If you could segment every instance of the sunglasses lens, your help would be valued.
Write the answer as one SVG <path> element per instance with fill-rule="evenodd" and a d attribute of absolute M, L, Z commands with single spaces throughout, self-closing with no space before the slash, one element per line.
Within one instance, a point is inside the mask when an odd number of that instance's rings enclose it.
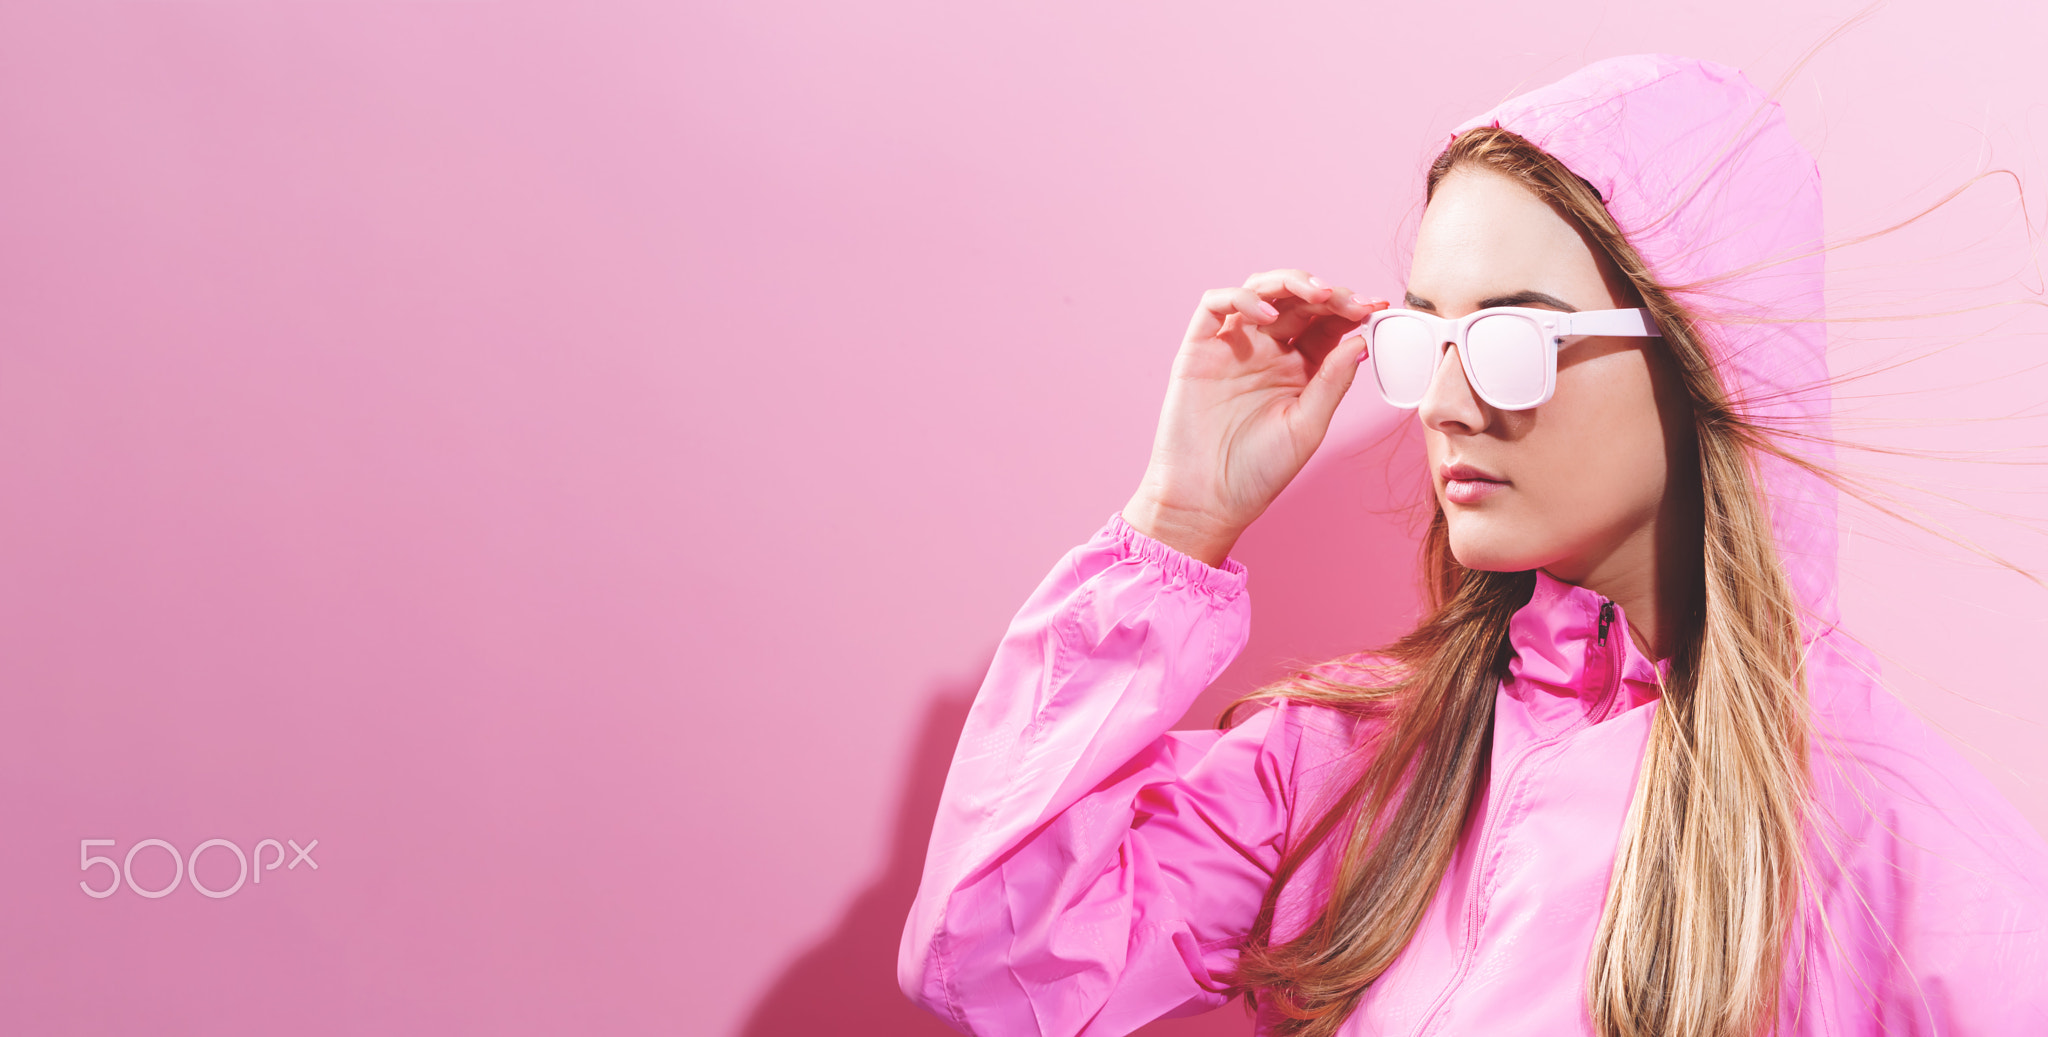
<path fill-rule="evenodd" d="M 1475 388 L 1504 408 L 1513 409 L 1534 406 L 1543 396 L 1548 373 L 1548 355 L 1540 329 L 1531 321 L 1521 317 L 1501 315 L 1484 317 L 1470 326 L 1466 336 L 1467 358 L 1476 383 Z"/>
<path fill-rule="evenodd" d="M 1375 374 L 1384 398 L 1396 407 L 1416 407 L 1426 393 L 1440 354 L 1432 328 L 1424 321 L 1413 317 L 1396 315 L 1382 318 L 1375 327 L 1369 347 Z"/>

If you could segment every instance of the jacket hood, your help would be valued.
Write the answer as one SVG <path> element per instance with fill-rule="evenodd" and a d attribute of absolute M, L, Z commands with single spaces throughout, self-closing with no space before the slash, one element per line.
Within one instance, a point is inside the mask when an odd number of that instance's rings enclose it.
<path fill-rule="evenodd" d="M 1794 137 L 1779 106 L 1735 69 L 1707 61 L 1664 55 L 1637 55 L 1601 60 L 1548 85 L 1513 98 L 1458 126 L 1451 136 L 1486 124 L 1511 130 L 1552 155 L 1596 188 L 1626 236 L 1656 276 L 1695 317 L 1706 348 L 1738 413 L 1767 428 L 1821 436 L 1828 433 L 1830 405 L 1823 316 L 1822 210 L 1817 165 Z M 1782 459 L 1758 457 L 1759 489 L 1769 506 L 1774 539 L 1803 616 L 1803 636 L 1809 642 L 1838 623 L 1836 497 L 1833 487 Z M 1823 443 L 1796 451 L 1825 465 L 1833 453 Z"/>

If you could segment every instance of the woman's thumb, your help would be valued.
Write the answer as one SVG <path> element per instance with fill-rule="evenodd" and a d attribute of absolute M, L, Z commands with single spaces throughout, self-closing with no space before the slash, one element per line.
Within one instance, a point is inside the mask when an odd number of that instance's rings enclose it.
<path fill-rule="evenodd" d="M 1301 395 L 1301 403 L 1320 426 L 1328 424 L 1336 407 L 1357 376 L 1366 351 L 1365 337 L 1361 332 L 1344 337 L 1323 359 L 1318 369 L 1305 386 Z"/>

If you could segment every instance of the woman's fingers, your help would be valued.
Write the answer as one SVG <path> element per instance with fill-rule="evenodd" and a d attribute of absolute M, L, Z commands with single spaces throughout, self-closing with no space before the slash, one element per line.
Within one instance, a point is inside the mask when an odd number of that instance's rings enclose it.
<path fill-rule="evenodd" d="M 1283 341 L 1294 339 L 1318 319 L 1326 316 L 1361 321 L 1386 303 L 1369 299 L 1347 288 L 1330 286 L 1302 270 L 1282 269 L 1253 274 L 1239 289 L 1212 289 L 1205 293 L 1189 330 L 1190 337 L 1212 337 L 1220 332 L 1225 319 L 1233 312 L 1242 315 L 1244 322 L 1261 328 L 1270 337 Z"/>
<path fill-rule="evenodd" d="M 1275 302 L 1284 313 L 1300 310 L 1319 316 L 1325 314 L 1351 315 L 1371 312 L 1363 309 L 1362 297 L 1348 288 L 1329 285 L 1305 271 L 1287 268 L 1251 275 L 1244 286 L 1259 293 L 1261 297 Z"/>
<path fill-rule="evenodd" d="M 1337 403 L 1356 377 L 1356 357 L 1363 342 L 1348 335 L 1382 303 L 1325 283 L 1304 271 L 1289 269 L 1256 274 L 1237 288 L 1213 288 L 1203 293 L 1175 366 L 1141 493 L 1191 514 L 1218 516 L 1217 527 L 1235 535 L 1283 488 L 1321 441 Z M 1237 435 L 1247 421 L 1254 427 L 1250 435 Z"/>
<path fill-rule="evenodd" d="M 1388 308 L 1391 304 L 1386 300 L 1357 293 L 1351 293 L 1347 292 L 1344 302 L 1345 312 L 1354 315 L 1355 319 L 1362 321 L 1373 313 Z"/>
<path fill-rule="evenodd" d="M 1362 322 L 1346 317 L 1330 315 L 1317 318 L 1310 323 L 1292 341 L 1292 347 L 1303 355 L 1312 363 L 1319 361 L 1334 348 L 1342 338 L 1352 333 Z"/>
<path fill-rule="evenodd" d="M 1263 298 L 1276 299 L 1289 294 L 1304 303 L 1316 304 L 1327 302 L 1333 289 L 1306 271 L 1288 268 L 1257 273 L 1248 278 L 1243 286 L 1256 292 Z"/>
<path fill-rule="evenodd" d="M 1216 288 L 1205 291 L 1189 328 L 1189 338 L 1213 337 L 1220 332 L 1227 317 L 1233 314 L 1240 315 L 1246 323 L 1257 325 L 1270 324 L 1281 316 L 1279 309 L 1263 299 L 1252 289 L 1242 288 Z"/>
<path fill-rule="evenodd" d="M 1313 358 L 1318 358 L 1335 346 L 1340 339 L 1350 335 L 1364 324 L 1371 314 L 1389 306 L 1386 301 L 1350 295 L 1336 312 L 1315 318 L 1304 326 L 1292 339 L 1292 346 Z"/>
<path fill-rule="evenodd" d="M 1340 332 L 1356 326 L 1385 304 L 1376 300 L 1371 300 L 1343 288 L 1333 289 L 1326 301 L 1319 303 L 1290 303 L 1284 300 L 1278 305 L 1281 312 L 1279 319 L 1263 326 L 1261 330 L 1276 340 L 1293 342 L 1294 346 L 1315 353 L 1325 349 L 1335 336 L 1324 338 L 1319 330 L 1333 322 L 1341 324 Z"/>
<path fill-rule="evenodd" d="M 1318 368 L 1300 392 L 1300 405 L 1318 442 L 1332 419 L 1336 407 L 1356 379 L 1365 347 L 1364 335 L 1350 334 L 1338 341 L 1328 354 L 1323 357 Z"/>

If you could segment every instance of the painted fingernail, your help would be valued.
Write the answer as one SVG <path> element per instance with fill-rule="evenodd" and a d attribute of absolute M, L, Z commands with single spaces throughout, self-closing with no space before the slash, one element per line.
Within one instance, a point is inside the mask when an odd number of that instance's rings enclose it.
<path fill-rule="evenodd" d="M 1313 287 L 1320 289 L 1330 287 L 1325 282 L 1314 276 L 1308 277 L 1308 283 Z"/>
<path fill-rule="evenodd" d="M 1367 353 L 1365 349 L 1361 348 L 1355 362 L 1362 362 L 1367 358 Z M 1364 336 L 1356 335 L 1346 337 L 1342 344 L 1348 345 L 1353 339 L 1362 339 Z"/>
<path fill-rule="evenodd" d="M 1274 306 L 1261 300 L 1258 305 L 1259 311 L 1269 318 L 1278 317 L 1279 311 Z"/>

